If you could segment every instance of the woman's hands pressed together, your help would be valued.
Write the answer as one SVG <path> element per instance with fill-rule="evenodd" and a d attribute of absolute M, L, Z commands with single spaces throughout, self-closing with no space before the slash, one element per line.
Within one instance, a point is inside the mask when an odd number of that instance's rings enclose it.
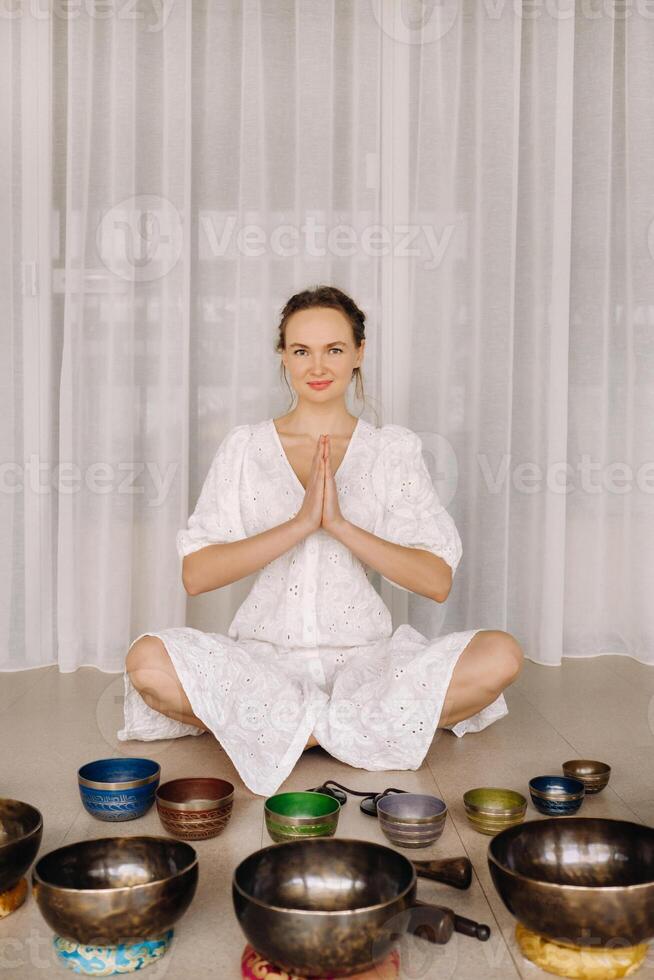
<path fill-rule="evenodd" d="M 337 490 L 334 477 L 331 468 L 331 449 L 330 438 L 327 434 L 323 439 L 324 475 L 324 492 L 322 514 L 322 526 L 328 531 L 344 520 L 340 510 Z"/>
<path fill-rule="evenodd" d="M 329 532 L 344 520 L 338 502 L 338 495 L 334 477 L 331 468 L 331 449 L 328 434 L 319 438 L 314 455 L 312 466 L 302 505 L 296 516 L 296 520 L 304 527 L 308 534 L 322 527 Z"/>

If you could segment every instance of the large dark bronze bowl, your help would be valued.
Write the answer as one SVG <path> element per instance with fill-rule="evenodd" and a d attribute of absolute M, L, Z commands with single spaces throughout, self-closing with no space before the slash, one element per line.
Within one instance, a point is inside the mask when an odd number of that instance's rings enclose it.
<path fill-rule="evenodd" d="M 33 888 L 37 903 L 45 920 L 59 936 L 82 944 L 103 945 L 129 944 L 160 937 L 184 914 L 194 896 L 198 878 L 198 860 L 195 850 L 187 843 L 162 837 L 134 836 L 81 841 L 58 848 L 39 859 L 33 871 Z"/>
<path fill-rule="evenodd" d="M 522 925 L 546 937 L 570 946 L 636 945 L 654 937 L 654 828 L 627 821 L 597 818 L 568 817 L 529 821 L 502 831 L 489 842 L 488 862 L 494 885 L 507 908 Z"/>
<path fill-rule="evenodd" d="M 459 918 L 449 909 L 424 904 L 416 899 L 416 868 L 405 856 L 386 846 L 370 842 L 331 837 L 287 841 L 268 846 L 248 856 L 234 869 L 232 893 L 236 916 L 249 943 L 272 963 L 295 976 L 343 977 L 369 969 L 385 957 L 403 933 L 410 930 L 434 942 L 446 942 L 463 921 L 466 934 L 487 939 L 488 928 Z"/>
<path fill-rule="evenodd" d="M 41 813 L 33 805 L 14 799 L 0 798 L 0 893 L 13 888 L 28 870 L 39 849 L 43 831 L 43 822 Z"/>

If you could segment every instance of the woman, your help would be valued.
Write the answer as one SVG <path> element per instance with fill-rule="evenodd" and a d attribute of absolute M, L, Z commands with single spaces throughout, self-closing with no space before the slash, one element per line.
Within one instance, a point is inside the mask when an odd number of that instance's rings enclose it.
<path fill-rule="evenodd" d="M 179 627 L 140 635 L 128 649 L 125 674 L 125 725 L 118 738 L 157 739 L 211 731 L 227 752 L 250 791 L 271 796 L 282 784 L 305 749 L 317 744 L 344 763 L 371 770 L 419 769 L 438 726 L 450 728 L 458 735 L 481 729 L 508 713 L 502 691 L 518 675 L 524 655 L 513 636 L 500 630 L 471 629 L 429 639 L 405 623 L 393 633 L 390 613 L 368 578 L 370 568 L 397 586 L 441 602 L 446 600 L 463 548 L 453 520 L 440 503 L 423 460 L 419 436 L 393 423 L 378 428 L 346 411 L 346 391 L 355 374 L 360 382 L 365 316 L 350 297 L 336 288 L 324 286 L 294 294 L 282 312 L 277 348 L 297 396 L 297 404 L 285 417 L 235 426 L 219 445 L 188 526 L 176 535 L 184 585 L 190 595 L 211 591 L 257 572 L 253 587 L 224 635 Z"/>

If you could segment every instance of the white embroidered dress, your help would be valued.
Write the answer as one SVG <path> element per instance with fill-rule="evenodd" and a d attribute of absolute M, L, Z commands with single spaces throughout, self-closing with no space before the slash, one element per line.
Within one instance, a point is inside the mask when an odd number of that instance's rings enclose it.
<path fill-rule="evenodd" d="M 405 623 L 392 632 L 391 614 L 369 579 L 371 572 L 350 550 L 321 528 L 259 570 L 250 592 L 234 616 L 226 635 L 184 627 L 145 633 L 162 639 L 195 714 L 214 734 L 253 794 L 273 795 L 293 769 L 312 733 L 328 753 L 348 764 L 371 771 L 418 769 L 432 743 L 455 663 L 478 628 L 427 638 Z M 420 438 L 409 429 L 393 423 L 377 428 L 360 418 L 334 477 L 344 518 L 387 540 L 441 555 L 455 572 L 463 551 L 454 521 L 441 504 L 424 463 Z M 290 464 L 272 420 L 236 426 L 225 436 L 215 455 L 187 528 L 179 531 L 176 544 L 180 558 L 213 543 L 239 541 L 291 519 L 300 509 L 305 491 Z M 200 733 L 198 728 L 169 719 L 148 706 L 125 673 L 125 723 L 117 738 L 149 740 Z M 451 728 L 457 736 L 480 730 L 508 713 L 502 694 L 491 705 Z"/>

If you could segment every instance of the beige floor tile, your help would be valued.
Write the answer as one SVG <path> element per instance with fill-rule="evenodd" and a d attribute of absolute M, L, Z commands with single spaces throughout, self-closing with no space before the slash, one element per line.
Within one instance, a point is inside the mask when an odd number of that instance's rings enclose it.
<path fill-rule="evenodd" d="M 52 672 L 56 670 L 53 666 L 21 671 L 10 671 L 0 672 L 0 711 L 4 711 Z"/>
<path fill-rule="evenodd" d="M 572 744 L 601 740 L 604 746 L 654 746 L 654 696 L 642 685 L 638 686 L 601 663 L 604 658 L 564 659 L 561 668 L 548 668 L 527 663 L 516 687 L 540 714 L 565 738 Z"/>
<path fill-rule="evenodd" d="M 645 690 L 654 695 L 654 669 L 649 665 L 637 661 L 630 657 L 608 655 L 596 659 L 601 661 L 602 665 L 641 690 Z"/>

